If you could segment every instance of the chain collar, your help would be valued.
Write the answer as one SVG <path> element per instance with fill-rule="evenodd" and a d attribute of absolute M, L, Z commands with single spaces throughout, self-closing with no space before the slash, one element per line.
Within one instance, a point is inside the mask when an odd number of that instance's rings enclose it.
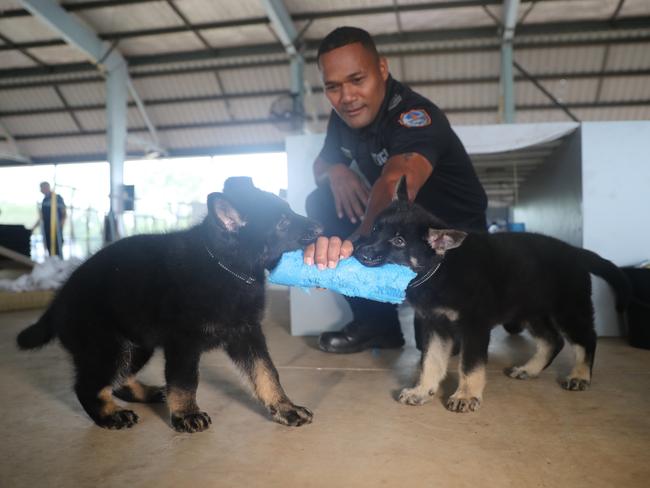
<path fill-rule="evenodd" d="M 256 282 L 255 278 L 249 275 L 244 275 L 237 273 L 224 264 L 219 260 L 217 258 L 217 264 L 224 270 L 233 276 L 247 284 L 251 285 Z M 214 255 L 206 244 L 203 244 L 207 252 L 212 259 L 216 259 Z"/>
<path fill-rule="evenodd" d="M 435 266 L 431 268 L 421 277 L 410 282 L 407 288 L 414 288 L 421 285 L 430 279 L 438 270 L 442 263 L 442 261 Z"/>

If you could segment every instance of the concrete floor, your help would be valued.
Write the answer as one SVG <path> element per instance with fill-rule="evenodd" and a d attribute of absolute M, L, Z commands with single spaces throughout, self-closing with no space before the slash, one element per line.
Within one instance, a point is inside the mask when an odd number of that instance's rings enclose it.
<path fill-rule="evenodd" d="M 346 356 L 329 355 L 315 350 L 315 339 L 291 337 L 288 333 L 288 296 L 285 290 L 273 290 L 265 325 L 270 351 L 291 400 L 314 410 L 314 424 L 292 429 L 271 422 L 250 395 L 221 351 L 203 355 L 198 402 L 213 418 L 211 429 L 199 434 L 178 434 L 170 428 L 165 406 L 134 405 L 141 422 L 130 430 L 112 431 L 96 428 L 83 412 L 72 391 L 71 367 L 64 351 L 56 344 L 37 352 L 19 353 L 14 345 L 15 335 L 39 315 L 40 310 L 0 314 L 0 382 L 3 394 L 1 405 L 0 480 L 1 487 L 124 487 L 326 486 L 571 487 L 619 487 L 648 486 L 650 439 L 650 351 L 631 348 L 619 339 L 603 339 L 599 342 L 592 386 L 587 392 L 566 392 L 556 382 L 559 375 L 568 373 L 570 356 L 567 348 L 538 380 L 518 381 L 503 376 L 502 369 L 529 356 L 533 345 L 529 337 L 506 337 L 502 329 L 494 330 L 483 406 L 477 413 L 463 414 L 446 412 L 441 401 L 453 392 L 457 380 L 455 359 L 441 393 L 433 402 L 421 407 L 405 407 L 394 400 L 401 386 L 410 384 L 417 371 L 418 353 L 412 345 L 397 351 L 372 351 Z M 163 358 L 158 354 L 139 376 L 147 382 L 162 383 Z"/>

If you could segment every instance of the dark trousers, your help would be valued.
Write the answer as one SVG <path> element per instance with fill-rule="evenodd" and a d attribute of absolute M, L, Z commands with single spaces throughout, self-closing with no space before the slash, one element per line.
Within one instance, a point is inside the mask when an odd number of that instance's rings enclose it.
<path fill-rule="evenodd" d="M 318 188 L 307 197 L 306 204 L 307 215 L 321 223 L 324 227 L 324 235 L 345 238 L 353 233 L 359 224 L 354 224 L 345 216 L 339 219 L 336 213 L 333 195 L 329 186 L 327 185 Z M 366 324 L 379 334 L 400 334 L 401 331 L 398 318 L 396 305 L 359 298 L 344 297 L 349 304 L 355 321 Z M 482 213 L 467 221 L 460 223 L 449 223 L 454 228 L 481 232 L 485 232 L 487 228 L 485 214 Z M 419 321 L 415 319 L 414 324 L 416 345 L 421 351 L 425 340 Z"/>
<path fill-rule="evenodd" d="M 44 241 L 47 253 L 51 255 L 51 242 L 50 225 L 49 221 L 44 221 L 43 225 L 43 229 Z M 62 258 L 62 249 L 63 241 L 62 230 L 59 226 L 56 233 L 55 254 Z"/>

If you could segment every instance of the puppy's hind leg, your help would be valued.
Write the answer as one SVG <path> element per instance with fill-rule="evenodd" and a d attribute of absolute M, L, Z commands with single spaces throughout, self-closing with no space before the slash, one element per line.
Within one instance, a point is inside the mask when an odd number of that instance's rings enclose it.
<path fill-rule="evenodd" d="M 477 410 L 480 406 L 486 379 L 486 371 L 487 355 L 490 336 L 490 328 L 488 324 L 477 323 L 470 326 L 466 324 L 461 327 L 462 337 L 461 354 L 459 360 L 459 384 L 457 390 L 451 395 L 446 404 L 448 410 L 456 412 L 467 412 Z"/>
<path fill-rule="evenodd" d="M 528 321 L 528 327 L 536 342 L 536 353 L 523 365 L 506 368 L 504 372 L 509 377 L 522 380 L 537 377 L 541 371 L 548 367 L 553 360 L 561 350 L 564 344 L 562 337 L 554 326 L 550 317 L 533 318 Z"/>
<path fill-rule="evenodd" d="M 293 404 L 284 391 L 280 383 L 279 375 L 269 356 L 264 336 L 259 325 L 250 328 L 246 333 L 240 334 L 233 340 L 226 344 L 226 350 L 229 356 L 251 383 L 255 396 L 268 410 L 274 421 L 289 426 L 299 426 L 312 422 L 313 414 L 309 409 Z"/>
<path fill-rule="evenodd" d="M 565 334 L 573 348 L 575 356 L 575 364 L 569 376 L 559 383 L 564 389 L 575 391 L 586 390 L 591 382 L 592 371 L 595 354 L 597 338 L 593 320 L 593 306 L 589 296 L 580 304 L 576 303 L 572 314 L 567 314 L 556 318 L 558 326 Z"/>
<path fill-rule="evenodd" d="M 134 377 L 138 372 L 149 360 L 153 354 L 153 349 L 144 348 L 129 344 L 125 347 L 129 348 L 127 354 L 130 358 L 130 362 L 126 366 L 125 376 L 124 380 L 119 388 L 113 390 L 113 395 L 122 400 L 129 402 L 154 403 L 165 403 L 165 387 L 161 386 L 151 386 L 142 383 Z"/>
<path fill-rule="evenodd" d="M 446 375 L 449 360 L 454 344 L 453 335 L 449 328 L 450 324 L 443 318 L 434 316 L 432 320 L 422 317 L 416 312 L 416 319 L 425 338 L 420 364 L 420 374 L 417 384 L 411 388 L 404 388 L 400 393 L 398 400 L 405 405 L 422 405 L 430 401 L 438 389 L 440 383 Z"/>
<path fill-rule="evenodd" d="M 121 363 L 119 345 L 105 342 L 98 347 L 85 347 L 83 351 L 78 351 L 73 354 L 77 375 L 75 386 L 75 391 L 82 406 L 95 423 L 101 427 L 112 429 L 130 428 L 138 421 L 138 417 L 133 411 L 122 408 L 115 404 L 112 398 L 112 384 L 119 375 L 118 366 Z"/>

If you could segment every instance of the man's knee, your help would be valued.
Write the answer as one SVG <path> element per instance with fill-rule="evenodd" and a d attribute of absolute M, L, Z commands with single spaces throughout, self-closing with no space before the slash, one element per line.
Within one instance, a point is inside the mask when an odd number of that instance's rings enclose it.
<path fill-rule="evenodd" d="M 306 207 L 306 212 L 308 217 L 318 220 L 322 220 L 326 216 L 331 213 L 334 206 L 334 201 L 330 190 L 324 187 L 319 187 L 307 196 L 305 207 Z"/>

